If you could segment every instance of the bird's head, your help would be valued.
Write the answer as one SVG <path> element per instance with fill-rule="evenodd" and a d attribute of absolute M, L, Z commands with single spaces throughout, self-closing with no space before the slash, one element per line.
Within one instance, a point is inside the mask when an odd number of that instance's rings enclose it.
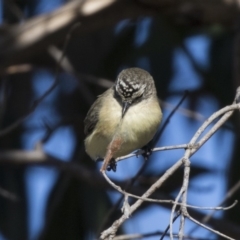
<path fill-rule="evenodd" d="M 122 117 L 123 117 L 127 110 L 132 104 L 137 103 L 149 97 L 153 94 L 153 89 L 155 89 L 154 84 L 154 82 L 152 76 L 146 71 L 142 69 L 138 68 L 129 68 L 120 72 L 120 73 L 117 78 L 115 85 L 115 92 L 118 97 L 119 97 L 122 104 Z"/>

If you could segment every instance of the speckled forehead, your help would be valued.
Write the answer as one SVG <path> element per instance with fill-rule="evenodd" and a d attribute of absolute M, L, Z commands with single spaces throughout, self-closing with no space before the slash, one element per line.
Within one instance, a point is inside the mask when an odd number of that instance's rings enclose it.
<path fill-rule="evenodd" d="M 128 92 L 132 92 L 136 91 L 140 88 L 140 84 L 137 82 L 131 79 L 121 78 L 119 80 L 118 78 L 118 83 L 117 83 L 122 91 Z"/>

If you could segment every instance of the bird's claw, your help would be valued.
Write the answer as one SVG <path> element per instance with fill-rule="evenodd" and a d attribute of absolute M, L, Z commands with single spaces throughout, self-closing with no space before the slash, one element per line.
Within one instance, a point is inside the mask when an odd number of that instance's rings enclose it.
<path fill-rule="evenodd" d="M 135 153 L 136 153 L 136 157 L 140 157 L 139 156 L 144 154 L 145 152 L 146 151 L 142 149 L 138 149 Z"/>
<path fill-rule="evenodd" d="M 146 146 L 136 151 L 136 156 L 139 157 L 137 156 L 142 155 L 146 161 L 147 160 L 148 160 L 149 157 L 152 153 L 152 149 Z"/>
<path fill-rule="evenodd" d="M 117 166 L 115 159 L 111 159 L 108 165 L 107 170 L 107 171 L 111 171 L 112 170 L 114 172 L 116 172 Z"/>

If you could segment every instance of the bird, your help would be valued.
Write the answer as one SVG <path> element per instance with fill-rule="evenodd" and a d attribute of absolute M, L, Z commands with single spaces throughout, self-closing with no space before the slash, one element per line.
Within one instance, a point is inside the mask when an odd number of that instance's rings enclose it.
<path fill-rule="evenodd" d="M 94 160 L 105 159 L 109 151 L 111 152 L 110 157 L 112 161 L 106 160 L 108 161 L 101 170 L 107 170 L 105 169 L 116 171 L 116 166 L 115 159 L 128 154 L 138 149 L 142 148 L 152 140 L 162 120 L 162 114 L 153 77 L 146 71 L 140 68 L 126 68 L 120 72 L 113 86 L 111 87 L 98 97 L 89 110 L 84 121 L 84 132 L 86 136 L 85 141 L 85 149 L 88 155 Z"/>

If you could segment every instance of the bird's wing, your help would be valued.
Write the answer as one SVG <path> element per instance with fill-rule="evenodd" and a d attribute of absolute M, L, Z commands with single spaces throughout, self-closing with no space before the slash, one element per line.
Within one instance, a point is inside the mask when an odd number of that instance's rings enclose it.
<path fill-rule="evenodd" d="M 103 99 L 105 95 L 112 94 L 113 90 L 111 89 L 110 89 L 106 91 L 101 95 L 99 96 L 98 97 L 89 110 L 85 119 L 84 120 L 84 132 L 86 136 L 87 136 L 92 133 L 97 124 L 97 123 L 99 119 L 99 112 L 103 104 Z"/>

